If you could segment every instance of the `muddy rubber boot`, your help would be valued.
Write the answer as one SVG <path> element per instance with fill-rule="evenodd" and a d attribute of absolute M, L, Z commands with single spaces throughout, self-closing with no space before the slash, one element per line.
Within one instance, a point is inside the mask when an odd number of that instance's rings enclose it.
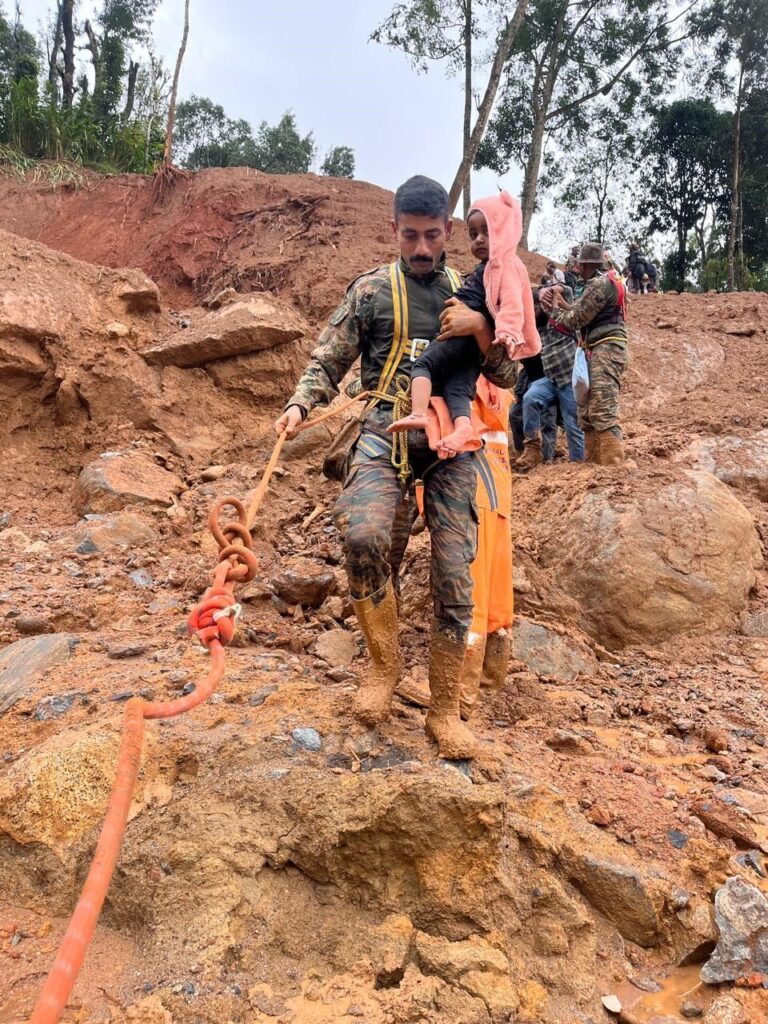
<path fill-rule="evenodd" d="M 460 697 L 460 716 L 464 721 L 468 721 L 476 707 L 482 677 L 486 643 L 486 636 L 482 634 L 469 633 L 461 680 Z"/>
<path fill-rule="evenodd" d="M 398 684 L 394 693 L 402 700 L 421 708 L 428 708 L 430 703 L 431 697 L 429 687 L 427 683 L 414 679 L 405 679 Z"/>
<path fill-rule="evenodd" d="M 542 464 L 543 460 L 541 436 L 537 436 L 534 438 L 526 438 L 524 442 L 524 448 L 523 453 L 518 459 L 515 464 L 515 469 L 527 470 Z"/>
<path fill-rule="evenodd" d="M 605 431 L 600 434 L 599 449 L 600 455 L 599 464 L 603 466 L 619 466 L 623 465 L 625 460 L 623 439 L 618 437 L 610 431 Z"/>
<path fill-rule="evenodd" d="M 439 755 L 446 760 L 461 760 L 474 758 L 479 753 L 479 745 L 473 734 L 462 722 L 460 716 L 460 695 L 462 671 L 465 654 L 465 645 L 448 635 L 433 628 L 431 642 L 429 672 L 431 700 L 425 723 L 426 733 L 437 742 Z"/>
<path fill-rule="evenodd" d="M 600 464 L 600 434 L 594 430 L 584 431 L 584 437 L 585 455 L 584 462 L 594 464 Z"/>
<path fill-rule="evenodd" d="M 503 629 L 488 635 L 486 643 L 483 670 L 483 683 L 490 689 L 497 691 L 503 689 L 506 679 L 511 653 L 511 632 Z"/>
<path fill-rule="evenodd" d="M 365 637 L 371 663 L 367 676 L 358 689 L 353 701 L 353 713 L 358 720 L 369 726 L 377 725 L 388 717 L 395 688 L 398 682 L 401 668 L 398 635 L 398 622 L 396 602 L 392 582 L 388 581 L 384 590 L 384 597 L 376 604 L 373 597 L 352 601 L 356 616 Z"/>

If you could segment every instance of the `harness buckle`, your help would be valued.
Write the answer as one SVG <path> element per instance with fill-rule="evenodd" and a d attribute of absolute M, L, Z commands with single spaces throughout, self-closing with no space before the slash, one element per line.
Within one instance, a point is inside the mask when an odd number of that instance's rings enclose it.
<path fill-rule="evenodd" d="M 411 340 L 410 353 L 410 362 L 414 363 L 430 344 L 430 339 L 418 338 L 414 338 Z"/>

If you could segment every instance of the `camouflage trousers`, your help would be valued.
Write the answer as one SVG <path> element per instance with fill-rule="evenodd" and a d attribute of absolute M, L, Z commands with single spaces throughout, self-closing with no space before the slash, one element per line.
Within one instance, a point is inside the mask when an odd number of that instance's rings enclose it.
<path fill-rule="evenodd" d="M 355 599 L 362 599 L 380 592 L 390 577 L 396 582 L 417 510 L 411 489 L 403 487 L 391 462 L 388 442 L 376 435 L 363 434 L 353 457 L 350 472 L 335 508 L 336 522 L 342 535 L 351 595 Z M 431 585 L 435 619 L 439 630 L 463 642 L 471 624 L 473 611 L 471 566 L 477 550 L 478 516 L 475 498 L 477 484 L 475 459 L 473 453 L 463 453 L 451 460 L 439 461 L 427 445 L 411 441 L 409 454 L 413 479 L 424 479 L 424 512 L 431 538 Z"/>
<path fill-rule="evenodd" d="M 622 378 L 629 364 L 629 353 L 626 345 L 610 342 L 605 342 L 595 346 L 591 351 L 589 362 L 590 389 L 587 405 L 579 407 L 578 414 L 579 426 L 585 431 L 610 431 L 618 437 L 622 437 L 619 421 L 619 396 Z"/>

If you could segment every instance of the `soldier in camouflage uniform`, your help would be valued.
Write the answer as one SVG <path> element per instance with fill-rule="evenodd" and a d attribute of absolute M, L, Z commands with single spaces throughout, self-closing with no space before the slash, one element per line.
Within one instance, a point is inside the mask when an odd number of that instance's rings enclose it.
<path fill-rule="evenodd" d="M 552 318 L 571 330 L 581 332 L 581 343 L 588 355 L 590 382 L 588 405 L 579 408 L 579 424 L 584 431 L 586 460 L 603 465 L 621 465 L 624 461 L 623 435 L 619 423 L 619 395 L 622 378 L 628 366 L 628 333 L 625 321 L 626 294 L 623 284 L 614 271 L 604 272 L 603 246 L 589 242 L 580 248 L 578 270 L 586 284 L 583 294 L 573 305 L 567 304 L 557 286 L 539 294 L 542 307 L 554 306 Z"/>
<path fill-rule="evenodd" d="M 449 460 L 437 460 L 421 430 L 408 433 L 410 480 L 400 481 L 392 450 L 392 437 L 386 429 L 393 420 L 394 393 L 410 380 L 413 345 L 408 340 L 388 395 L 368 411 L 335 514 L 343 535 L 351 598 L 371 656 L 371 670 L 355 696 L 355 715 L 370 726 L 386 719 L 400 672 L 396 606 L 391 565 L 399 566 L 412 516 L 403 502 L 408 483 L 424 478 L 424 500 L 432 547 L 431 581 L 434 610 L 429 671 L 432 700 L 425 725 L 445 758 L 460 759 L 476 755 L 476 740 L 459 718 L 459 689 L 467 636 L 473 613 L 471 567 L 477 543 L 476 472 L 474 453 L 464 452 Z M 451 298 L 456 276 L 445 267 L 444 244 L 451 232 L 447 193 L 437 182 L 417 175 L 396 192 L 392 228 L 401 253 L 398 264 L 375 269 L 354 280 L 323 334 L 275 430 L 291 436 L 313 407 L 333 400 L 343 377 L 360 356 L 362 386 L 376 391 L 391 356 L 396 358 L 395 331 L 403 316 L 396 309 L 407 308 L 407 339 L 427 339 L 474 334 L 485 356 L 481 372 L 502 389 L 513 385 L 516 371 L 503 346 L 491 344 L 494 334 L 482 314 L 471 311 Z"/>

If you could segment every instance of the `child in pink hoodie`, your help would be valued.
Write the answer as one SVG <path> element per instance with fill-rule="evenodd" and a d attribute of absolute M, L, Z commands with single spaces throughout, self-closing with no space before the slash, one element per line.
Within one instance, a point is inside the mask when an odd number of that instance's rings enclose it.
<path fill-rule="evenodd" d="M 520 204 L 505 191 L 498 196 L 479 200 L 473 206 L 467 218 L 471 251 L 480 262 L 455 296 L 473 310 L 483 312 L 495 328 L 494 344 L 504 344 L 511 359 L 522 359 L 537 354 L 542 347 L 536 327 L 531 286 L 524 265 L 516 253 L 522 230 Z M 395 422 L 388 428 L 390 432 L 425 429 L 428 421 L 428 407 L 433 391 L 433 383 L 439 386 L 453 420 L 454 430 L 441 440 L 438 452 L 443 458 L 459 451 L 475 433 L 470 418 L 470 406 L 484 359 L 473 337 L 459 337 L 430 345 L 416 361 L 412 369 L 411 414 Z"/>

